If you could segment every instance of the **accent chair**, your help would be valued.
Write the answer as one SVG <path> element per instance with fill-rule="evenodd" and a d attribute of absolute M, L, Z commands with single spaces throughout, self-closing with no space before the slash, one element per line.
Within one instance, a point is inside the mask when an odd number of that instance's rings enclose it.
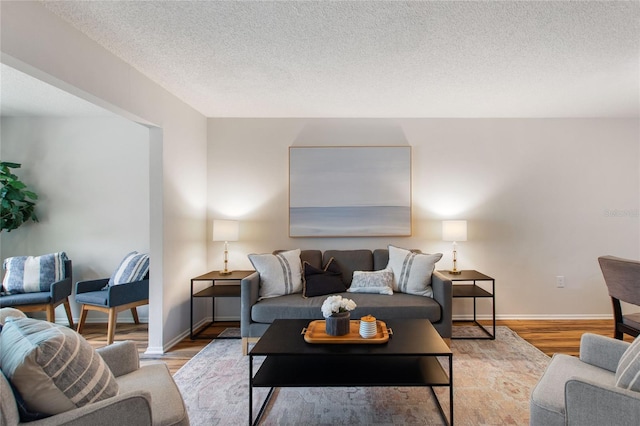
<path fill-rule="evenodd" d="M 23 312 L 46 311 L 46 316 L 48 322 L 55 322 L 55 308 L 61 304 L 65 305 L 64 306 L 70 328 L 74 328 L 74 324 L 69 302 L 69 297 L 72 291 L 72 264 L 71 260 L 64 260 L 64 279 L 51 283 L 48 291 L 32 292 L 23 292 L 17 293 L 9 292 L 0 294 L 0 308 L 11 307 L 18 309 Z"/>
<path fill-rule="evenodd" d="M 586 426 L 614 425 L 619 426 L 637 426 L 640 415 L 640 339 L 636 338 L 633 344 L 608 337 L 594 334 L 585 333 L 581 339 L 579 358 L 563 354 L 555 354 L 543 375 L 531 393 L 530 404 L 530 426 L 563 426 L 567 425 Z"/>

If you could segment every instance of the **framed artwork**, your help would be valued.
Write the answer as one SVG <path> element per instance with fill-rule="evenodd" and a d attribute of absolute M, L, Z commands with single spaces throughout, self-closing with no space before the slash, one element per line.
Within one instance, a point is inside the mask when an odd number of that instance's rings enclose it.
<path fill-rule="evenodd" d="M 377 146 L 373 147 L 289 147 L 289 233 L 291 237 L 347 237 L 370 236 L 411 236 L 411 146 Z"/>

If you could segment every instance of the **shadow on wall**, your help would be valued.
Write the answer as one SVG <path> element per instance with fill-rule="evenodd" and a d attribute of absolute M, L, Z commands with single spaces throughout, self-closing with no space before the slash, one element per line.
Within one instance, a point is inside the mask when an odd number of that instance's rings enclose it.
<path fill-rule="evenodd" d="M 410 145 L 401 126 L 387 120 L 371 119 L 355 119 L 351 120 L 337 119 L 319 119 L 317 120 L 308 120 L 294 141 L 291 146 L 387 146 Z"/>

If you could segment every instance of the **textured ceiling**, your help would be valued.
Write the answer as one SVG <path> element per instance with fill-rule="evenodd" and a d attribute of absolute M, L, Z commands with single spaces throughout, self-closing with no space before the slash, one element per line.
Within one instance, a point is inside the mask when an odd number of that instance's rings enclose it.
<path fill-rule="evenodd" d="M 213 117 L 639 117 L 640 44 L 640 2 L 522 1 L 503 2 L 431 1 L 414 2 L 332 1 L 289 2 L 285 1 L 45 1 L 46 7 L 206 116 Z"/>

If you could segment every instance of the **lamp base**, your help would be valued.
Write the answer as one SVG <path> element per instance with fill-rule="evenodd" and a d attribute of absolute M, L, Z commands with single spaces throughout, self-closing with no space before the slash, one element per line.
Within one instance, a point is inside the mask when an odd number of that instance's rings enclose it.
<path fill-rule="evenodd" d="M 219 275 L 223 276 L 230 275 L 231 275 L 233 271 L 229 270 L 221 270 L 220 272 L 219 270 Z"/>
<path fill-rule="evenodd" d="M 448 270 L 447 272 L 452 275 L 459 275 L 463 272 L 459 270 Z"/>

